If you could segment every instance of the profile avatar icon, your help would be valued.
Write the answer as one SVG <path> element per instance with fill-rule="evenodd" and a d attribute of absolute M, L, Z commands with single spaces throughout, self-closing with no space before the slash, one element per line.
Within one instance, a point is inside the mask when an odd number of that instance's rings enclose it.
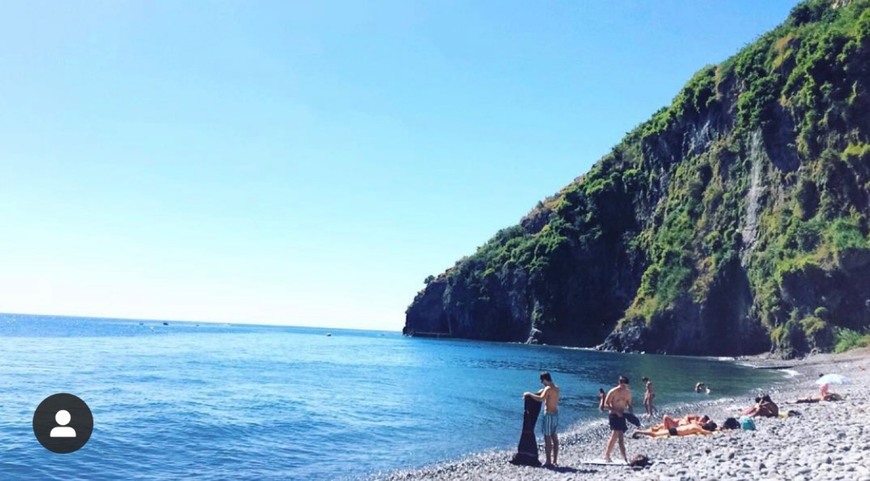
<path fill-rule="evenodd" d="M 58 410 L 55 416 L 55 420 L 59 426 L 53 428 L 50 433 L 50 438 L 76 438 L 76 432 L 74 428 L 67 426 L 71 420 L 71 414 L 66 410 Z"/>
<path fill-rule="evenodd" d="M 68 454 L 78 450 L 88 443 L 94 429 L 94 418 L 89 406 L 80 398 L 70 393 L 57 393 L 47 397 L 38 405 L 34 413 L 32 427 L 37 441 L 49 451 L 60 454 Z"/>

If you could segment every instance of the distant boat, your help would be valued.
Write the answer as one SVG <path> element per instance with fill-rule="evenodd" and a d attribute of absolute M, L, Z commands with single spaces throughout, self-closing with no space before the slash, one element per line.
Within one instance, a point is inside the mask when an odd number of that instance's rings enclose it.
<path fill-rule="evenodd" d="M 327 338 L 328 337 L 330 337 L 333 335 L 330 333 L 326 333 Z"/>
<path fill-rule="evenodd" d="M 169 325 L 168 322 L 163 322 L 164 327 L 165 326 L 168 326 Z"/>

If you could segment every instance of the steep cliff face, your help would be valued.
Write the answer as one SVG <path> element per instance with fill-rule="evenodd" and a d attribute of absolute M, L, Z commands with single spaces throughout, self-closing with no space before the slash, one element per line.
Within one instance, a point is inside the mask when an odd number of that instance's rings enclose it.
<path fill-rule="evenodd" d="M 417 296 L 407 311 L 406 332 L 443 332 L 460 337 L 509 341 L 527 341 L 656 352 L 732 355 L 775 349 L 785 354 L 831 347 L 837 327 L 860 330 L 870 326 L 870 95 L 870 0 L 843 2 L 813 0 L 798 5 L 785 23 L 722 64 L 701 69 L 669 105 L 630 133 L 586 174 L 534 208 L 518 225 L 504 229 L 473 253 L 433 280 Z"/>

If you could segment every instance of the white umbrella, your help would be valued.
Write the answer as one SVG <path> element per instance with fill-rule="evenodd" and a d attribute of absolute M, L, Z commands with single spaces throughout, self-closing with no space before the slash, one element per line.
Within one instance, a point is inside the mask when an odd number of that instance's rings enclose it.
<path fill-rule="evenodd" d="M 832 384 L 850 384 L 851 380 L 845 376 L 838 374 L 827 374 L 820 377 L 815 381 L 817 385 Z"/>

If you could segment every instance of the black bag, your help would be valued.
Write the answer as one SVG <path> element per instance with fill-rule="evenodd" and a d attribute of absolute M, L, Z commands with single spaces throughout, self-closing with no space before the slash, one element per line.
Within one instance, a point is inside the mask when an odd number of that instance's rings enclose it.
<path fill-rule="evenodd" d="M 723 424 L 722 429 L 725 430 L 729 430 L 740 429 L 741 427 L 740 423 L 736 418 L 730 417 L 728 418 L 727 418 Z"/>
<path fill-rule="evenodd" d="M 513 464 L 534 466 L 537 467 L 541 466 L 538 456 L 538 448 L 534 430 L 543 404 L 529 397 L 525 397 L 524 406 L 525 404 L 523 426 L 517 452 L 509 462 Z"/>

